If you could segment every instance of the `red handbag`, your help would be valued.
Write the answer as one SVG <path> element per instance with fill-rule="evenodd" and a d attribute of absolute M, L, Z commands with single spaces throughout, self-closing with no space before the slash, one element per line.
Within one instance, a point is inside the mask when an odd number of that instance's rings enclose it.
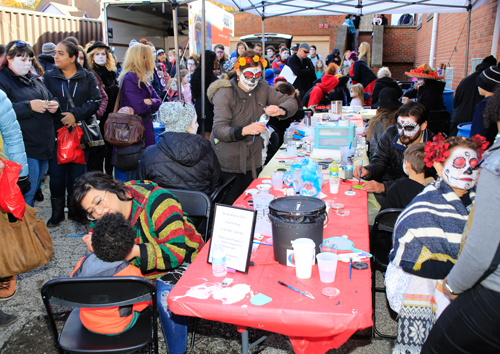
<path fill-rule="evenodd" d="M 5 169 L 0 175 L 0 210 L 6 213 L 10 213 L 15 217 L 22 220 L 25 210 L 25 201 L 17 182 L 19 178 L 19 172 L 23 167 L 19 164 L 9 160 L 0 159 L 5 165 Z M 4 216 L 0 215 L 0 219 Z"/>
<path fill-rule="evenodd" d="M 81 136 L 84 134 L 82 130 L 77 124 L 76 128 L 72 128 L 71 132 L 68 127 L 63 127 L 58 130 L 57 145 L 57 156 L 58 164 L 76 163 L 86 165 L 85 154 L 80 145 Z"/>

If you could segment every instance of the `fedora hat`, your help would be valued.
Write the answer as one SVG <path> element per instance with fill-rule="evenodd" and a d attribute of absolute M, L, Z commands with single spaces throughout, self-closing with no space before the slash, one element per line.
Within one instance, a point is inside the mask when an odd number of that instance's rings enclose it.
<path fill-rule="evenodd" d="M 378 101 L 374 104 L 372 104 L 372 108 L 391 108 L 393 109 L 401 107 L 402 103 L 399 100 L 399 98 L 397 92 L 394 88 L 390 87 L 386 87 L 380 91 Z"/>

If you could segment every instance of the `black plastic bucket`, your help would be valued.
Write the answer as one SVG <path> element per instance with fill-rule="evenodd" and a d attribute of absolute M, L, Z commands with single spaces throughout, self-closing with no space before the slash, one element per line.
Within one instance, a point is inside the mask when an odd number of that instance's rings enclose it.
<path fill-rule="evenodd" d="M 287 250 L 292 250 L 291 241 L 300 238 L 307 238 L 313 240 L 316 246 L 316 254 L 320 253 L 319 246 L 323 240 L 323 227 L 326 216 L 327 218 L 326 204 L 321 200 L 316 198 L 304 196 L 295 196 L 291 197 L 283 197 L 272 200 L 269 205 L 269 216 L 272 223 L 274 257 L 277 262 L 283 265 L 286 265 Z"/>

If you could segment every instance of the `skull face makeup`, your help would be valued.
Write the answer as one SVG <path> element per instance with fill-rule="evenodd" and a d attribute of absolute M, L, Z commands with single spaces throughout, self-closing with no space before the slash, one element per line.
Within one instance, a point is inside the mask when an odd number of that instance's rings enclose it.
<path fill-rule="evenodd" d="M 31 68 L 32 64 L 32 58 L 25 56 L 23 57 L 17 56 L 12 59 L 8 59 L 11 65 L 14 72 L 20 76 L 23 76 L 27 74 Z"/>
<path fill-rule="evenodd" d="M 471 149 L 458 146 L 453 149 L 452 150 L 443 167 L 442 179 L 452 187 L 468 190 L 472 188 L 476 185 L 478 177 L 478 171 L 477 167 L 478 163 L 478 157 L 477 152 Z"/>
<path fill-rule="evenodd" d="M 397 127 L 400 140 L 403 144 L 408 144 L 414 141 L 417 137 L 420 131 L 420 125 L 414 120 L 410 117 L 397 117 Z"/>
<path fill-rule="evenodd" d="M 266 52 L 269 57 L 273 57 L 274 55 L 274 51 L 271 49 L 267 49 L 267 50 Z"/>
<path fill-rule="evenodd" d="M 196 67 L 195 61 L 191 59 L 187 61 L 187 67 L 190 72 L 194 72 L 194 71 Z"/>
<path fill-rule="evenodd" d="M 259 67 L 250 67 L 252 68 L 247 68 L 242 71 L 240 76 L 239 77 L 240 82 L 241 84 L 246 90 L 251 91 L 256 87 L 258 83 L 262 76 L 262 69 Z"/>

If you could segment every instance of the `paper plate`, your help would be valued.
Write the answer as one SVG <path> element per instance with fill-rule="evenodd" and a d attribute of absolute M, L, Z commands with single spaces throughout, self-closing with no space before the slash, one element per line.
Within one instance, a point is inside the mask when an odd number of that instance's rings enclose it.
<path fill-rule="evenodd" d="M 261 181 L 261 183 L 266 184 L 271 184 L 272 186 L 272 180 L 268 179 L 265 179 Z"/>
<path fill-rule="evenodd" d="M 253 195 L 258 193 L 259 191 L 256 189 L 249 189 L 245 191 L 245 194 L 249 195 Z"/>

